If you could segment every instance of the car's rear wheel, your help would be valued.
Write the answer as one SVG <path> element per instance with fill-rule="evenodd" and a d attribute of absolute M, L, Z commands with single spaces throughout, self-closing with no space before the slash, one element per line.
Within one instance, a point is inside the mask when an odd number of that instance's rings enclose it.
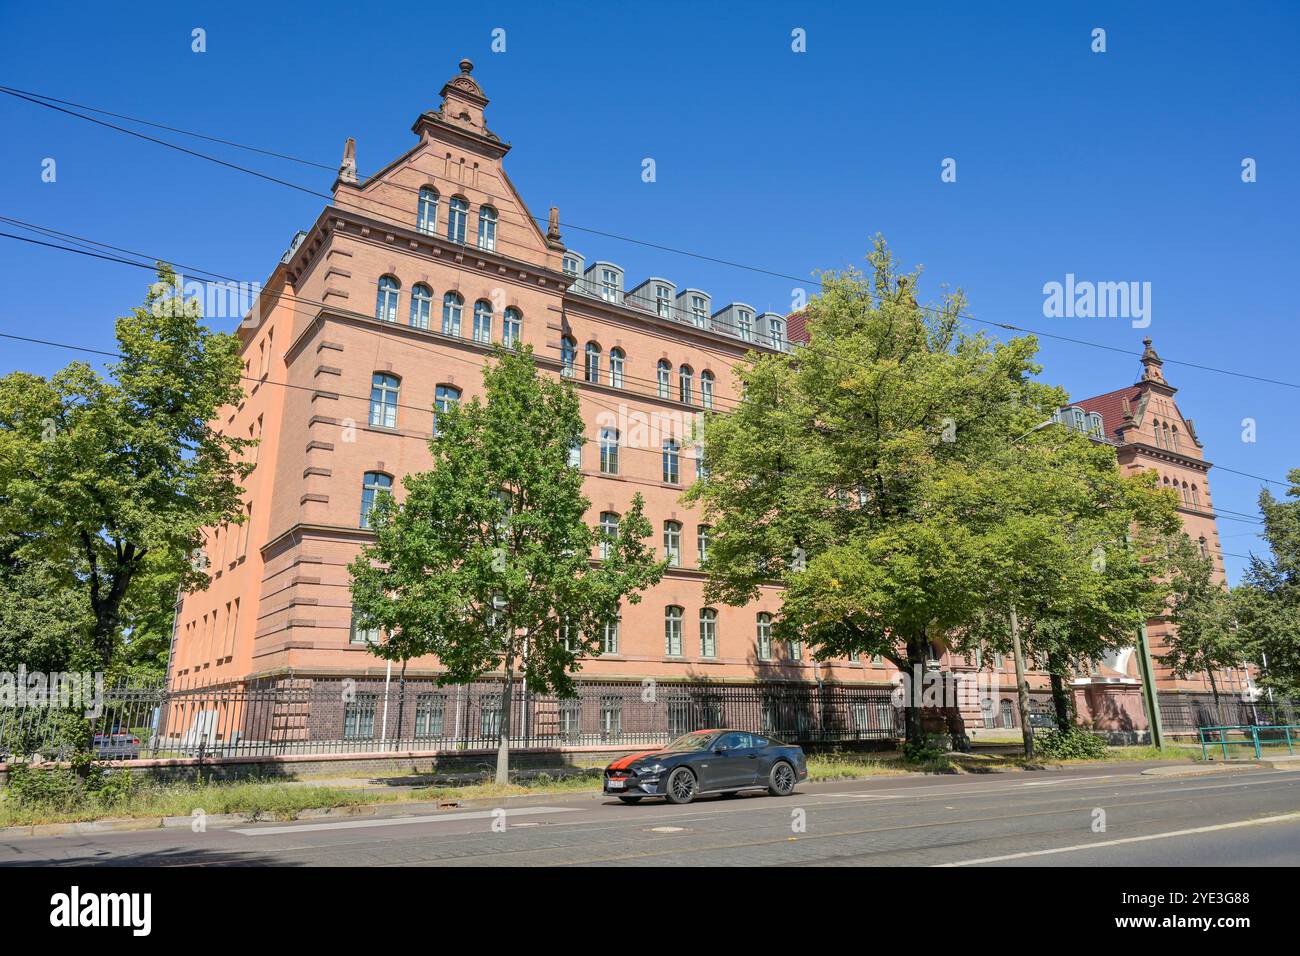
<path fill-rule="evenodd" d="M 774 796 L 788 796 L 793 792 L 797 778 L 793 767 L 787 761 L 779 761 L 774 764 L 769 774 L 768 793 Z"/>
<path fill-rule="evenodd" d="M 692 771 L 685 767 L 678 767 L 669 777 L 665 793 L 667 800 L 671 803 L 680 805 L 689 803 L 694 799 L 697 789 L 697 781 Z"/>
<path fill-rule="evenodd" d="M 620 795 L 617 799 L 626 804 L 635 804 L 639 802 L 642 797 L 638 795 Z"/>

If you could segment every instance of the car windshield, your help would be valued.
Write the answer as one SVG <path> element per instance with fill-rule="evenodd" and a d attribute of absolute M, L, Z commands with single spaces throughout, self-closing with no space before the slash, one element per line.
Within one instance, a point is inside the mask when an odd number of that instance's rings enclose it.
<path fill-rule="evenodd" d="M 696 751 L 706 750 L 717 735 L 712 732 L 695 732 L 684 735 L 667 745 L 664 749 L 671 752 Z"/>

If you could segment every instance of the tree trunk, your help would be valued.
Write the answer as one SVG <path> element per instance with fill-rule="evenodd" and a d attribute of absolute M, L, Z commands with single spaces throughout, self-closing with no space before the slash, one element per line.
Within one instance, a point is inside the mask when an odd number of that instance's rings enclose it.
<path fill-rule="evenodd" d="M 407 659 L 403 658 L 402 661 L 399 679 L 399 702 L 396 739 L 402 741 L 405 694 L 406 684 L 405 676 L 407 665 Z"/>
<path fill-rule="evenodd" d="M 923 746 L 926 738 L 924 726 L 923 689 L 919 686 L 919 681 L 924 679 L 925 671 L 926 651 L 928 647 L 928 639 L 923 635 L 909 637 L 907 643 L 906 678 L 905 723 L 906 743 L 916 746 Z"/>
<path fill-rule="evenodd" d="M 503 678 L 503 690 L 500 708 L 500 720 L 495 781 L 497 785 L 503 786 L 509 783 L 509 740 L 513 678 L 513 655 L 508 653 L 505 662 L 505 672 Z"/>
<path fill-rule="evenodd" d="M 1030 708 L 1028 686 L 1025 672 L 1026 668 L 1016 608 L 1013 603 L 1010 609 L 1010 624 L 1018 693 L 1019 712 L 1021 721 L 1025 756 L 1032 759 L 1034 755 L 1033 729 L 1030 719 Z"/>
<path fill-rule="evenodd" d="M 89 567 L 90 604 L 95 618 L 92 636 L 94 650 L 106 671 L 110 666 L 120 622 L 121 606 L 139 559 L 143 558 L 145 551 L 137 552 L 133 544 L 116 545 L 116 560 L 108 576 L 108 588 L 105 594 L 102 585 L 104 576 L 100 570 L 95 545 L 88 533 L 82 532 L 82 540 Z"/>
<path fill-rule="evenodd" d="M 1207 674 L 1211 687 L 1215 707 L 1216 717 L 1219 726 L 1224 726 L 1224 720 L 1217 685 L 1212 668 L 1207 668 Z"/>
<path fill-rule="evenodd" d="M 1072 708 L 1069 694 L 1064 686 L 1064 679 L 1059 672 L 1056 654 L 1050 654 L 1048 660 L 1049 664 L 1051 688 L 1057 726 L 1061 732 L 1066 732 L 1073 728 Z"/>

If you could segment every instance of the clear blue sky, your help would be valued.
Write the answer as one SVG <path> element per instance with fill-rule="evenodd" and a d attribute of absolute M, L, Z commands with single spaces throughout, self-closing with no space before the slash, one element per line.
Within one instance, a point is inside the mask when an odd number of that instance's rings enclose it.
<path fill-rule="evenodd" d="M 1081 397 L 1134 382 L 1141 337 L 1149 333 L 1164 356 L 1300 382 L 1295 283 L 1300 185 L 1300 4 L 932 3 L 922 11 L 777 3 L 610 6 L 371 4 L 316 2 L 295 14 L 279 4 L 0 4 L 0 83 L 336 164 L 346 136 L 356 136 L 362 172 L 375 169 L 411 145 L 410 125 L 467 55 L 490 99 L 489 125 L 514 146 L 506 167 L 537 215 L 558 204 L 563 220 L 797 276 L 862 262 L 871 236 L 881 231 L 905 263 L 925 265 L 928 296 L 945 283 L 966 289 L 974 315 L 1132 350 L 1134 357 L 1043 339 L 1044 377 Z M 251 280 L 265 279 L 294 232 L 315 219 L 322 201 L 10 98 L 0 96 L 0 213 Z M 112 319 L 141 298 L 148 273 L 2 239 L 0 330 L 112 348 Z M 1300 391 L 1168 364 L 1164 368 L 1216 465 L 1279 479 L 1300 463 L 1295 417 Z M 565 241 L 588 256 L 620 262 L 632 280 L 658 273 L 711 292 L 717 305 L 733 300 L 786 311 L 793 282 L 568 230 Z M 1152 323 L 1144 332 L 1121 318 L 1044 318 L 1042 285 L 1065 278 L 1152 283 Z M 324 191 L 329 172 L 170 137 Z M 54 371 L 73 355 L 0 340 L 0 370 Z M 1254 513 L 1259 482 L 1215 469 L 1211 484 L 1218 507 Z M 1221 520 L 1224 551 L 1241 554 L 1259 546 L 1252 525 Z M 1258 183 L 1241 183 L 1242 158 L 1258 161 Z M 943 158 L 957 159 L 957 183 L 939 181 Z M 807 53 L 791 52 L 791 29 L 807 30 Z M 192 28 L 207 30 L 207 53 L 191 52 Z M 642 158 L 657 160 L 657 183 L 641 182 Z M 1107 30 L 1107 53 L 1090 51 L 1094 27 Z M 57 183 L 40 181 L 44 158 L 57 159 Z M 1257 420 L 1258 442 L 1243 443 L 1241 420 Z M 490 52 L 492 29 L 506 30 L 506 53 Z M 1245 562 L 1226 558 L 1233 580 Z"/>

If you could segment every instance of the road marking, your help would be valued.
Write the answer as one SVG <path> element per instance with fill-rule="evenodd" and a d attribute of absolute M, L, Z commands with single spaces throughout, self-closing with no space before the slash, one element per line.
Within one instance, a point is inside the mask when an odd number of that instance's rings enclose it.
<path fill-rule="evenodd" d="M 887 794 L 860 792 L 835 792 L 829 793 L 808 791 L 808 795 L 818 797 L 843 798 L 868 799 L 878 799 L 882 800 L 899 799 L 905 799 L 906 795 L 900 794 Z"/>
<path fill-rule="evenodd" d="M 1071 782 L 1077 782 L 1078 778 L 1065 778 L 1063 779 L 1023 782 L 1019 785 L 1025 787 L 1032 787 L 1060 785 Z M 1089 781 L 1109 779 L 1119 775 L 1113 774 L 1105 774 L 1081 778 Z"/>
<path fill-rule="evenodd" d="M 338 821 L 324 823 L 236 829 L 232 832 L 248 836 L 260 836 L 346 829 L 392 826 L 492 818 L 497 811 L 493 810 L 388 818 Z M 577 812 L 578 808 L 568 807 L 543 807 L 512 808 L 505 810 L 506 819 L 517 816 L 550 813 Z"/>
<path fill-rule="evenodd" d="M 1286 814 L 1236 822 L 1167 832 L 1142 836 L 1110 840 L 1051 849 L 1031 851 L 935 865 L 941 867 L 951 867 L 966 866 L 1078 851 L 1199 834 L 1260 825 L 1271 823 L 1300 820 L 1300 813 Z"/>

